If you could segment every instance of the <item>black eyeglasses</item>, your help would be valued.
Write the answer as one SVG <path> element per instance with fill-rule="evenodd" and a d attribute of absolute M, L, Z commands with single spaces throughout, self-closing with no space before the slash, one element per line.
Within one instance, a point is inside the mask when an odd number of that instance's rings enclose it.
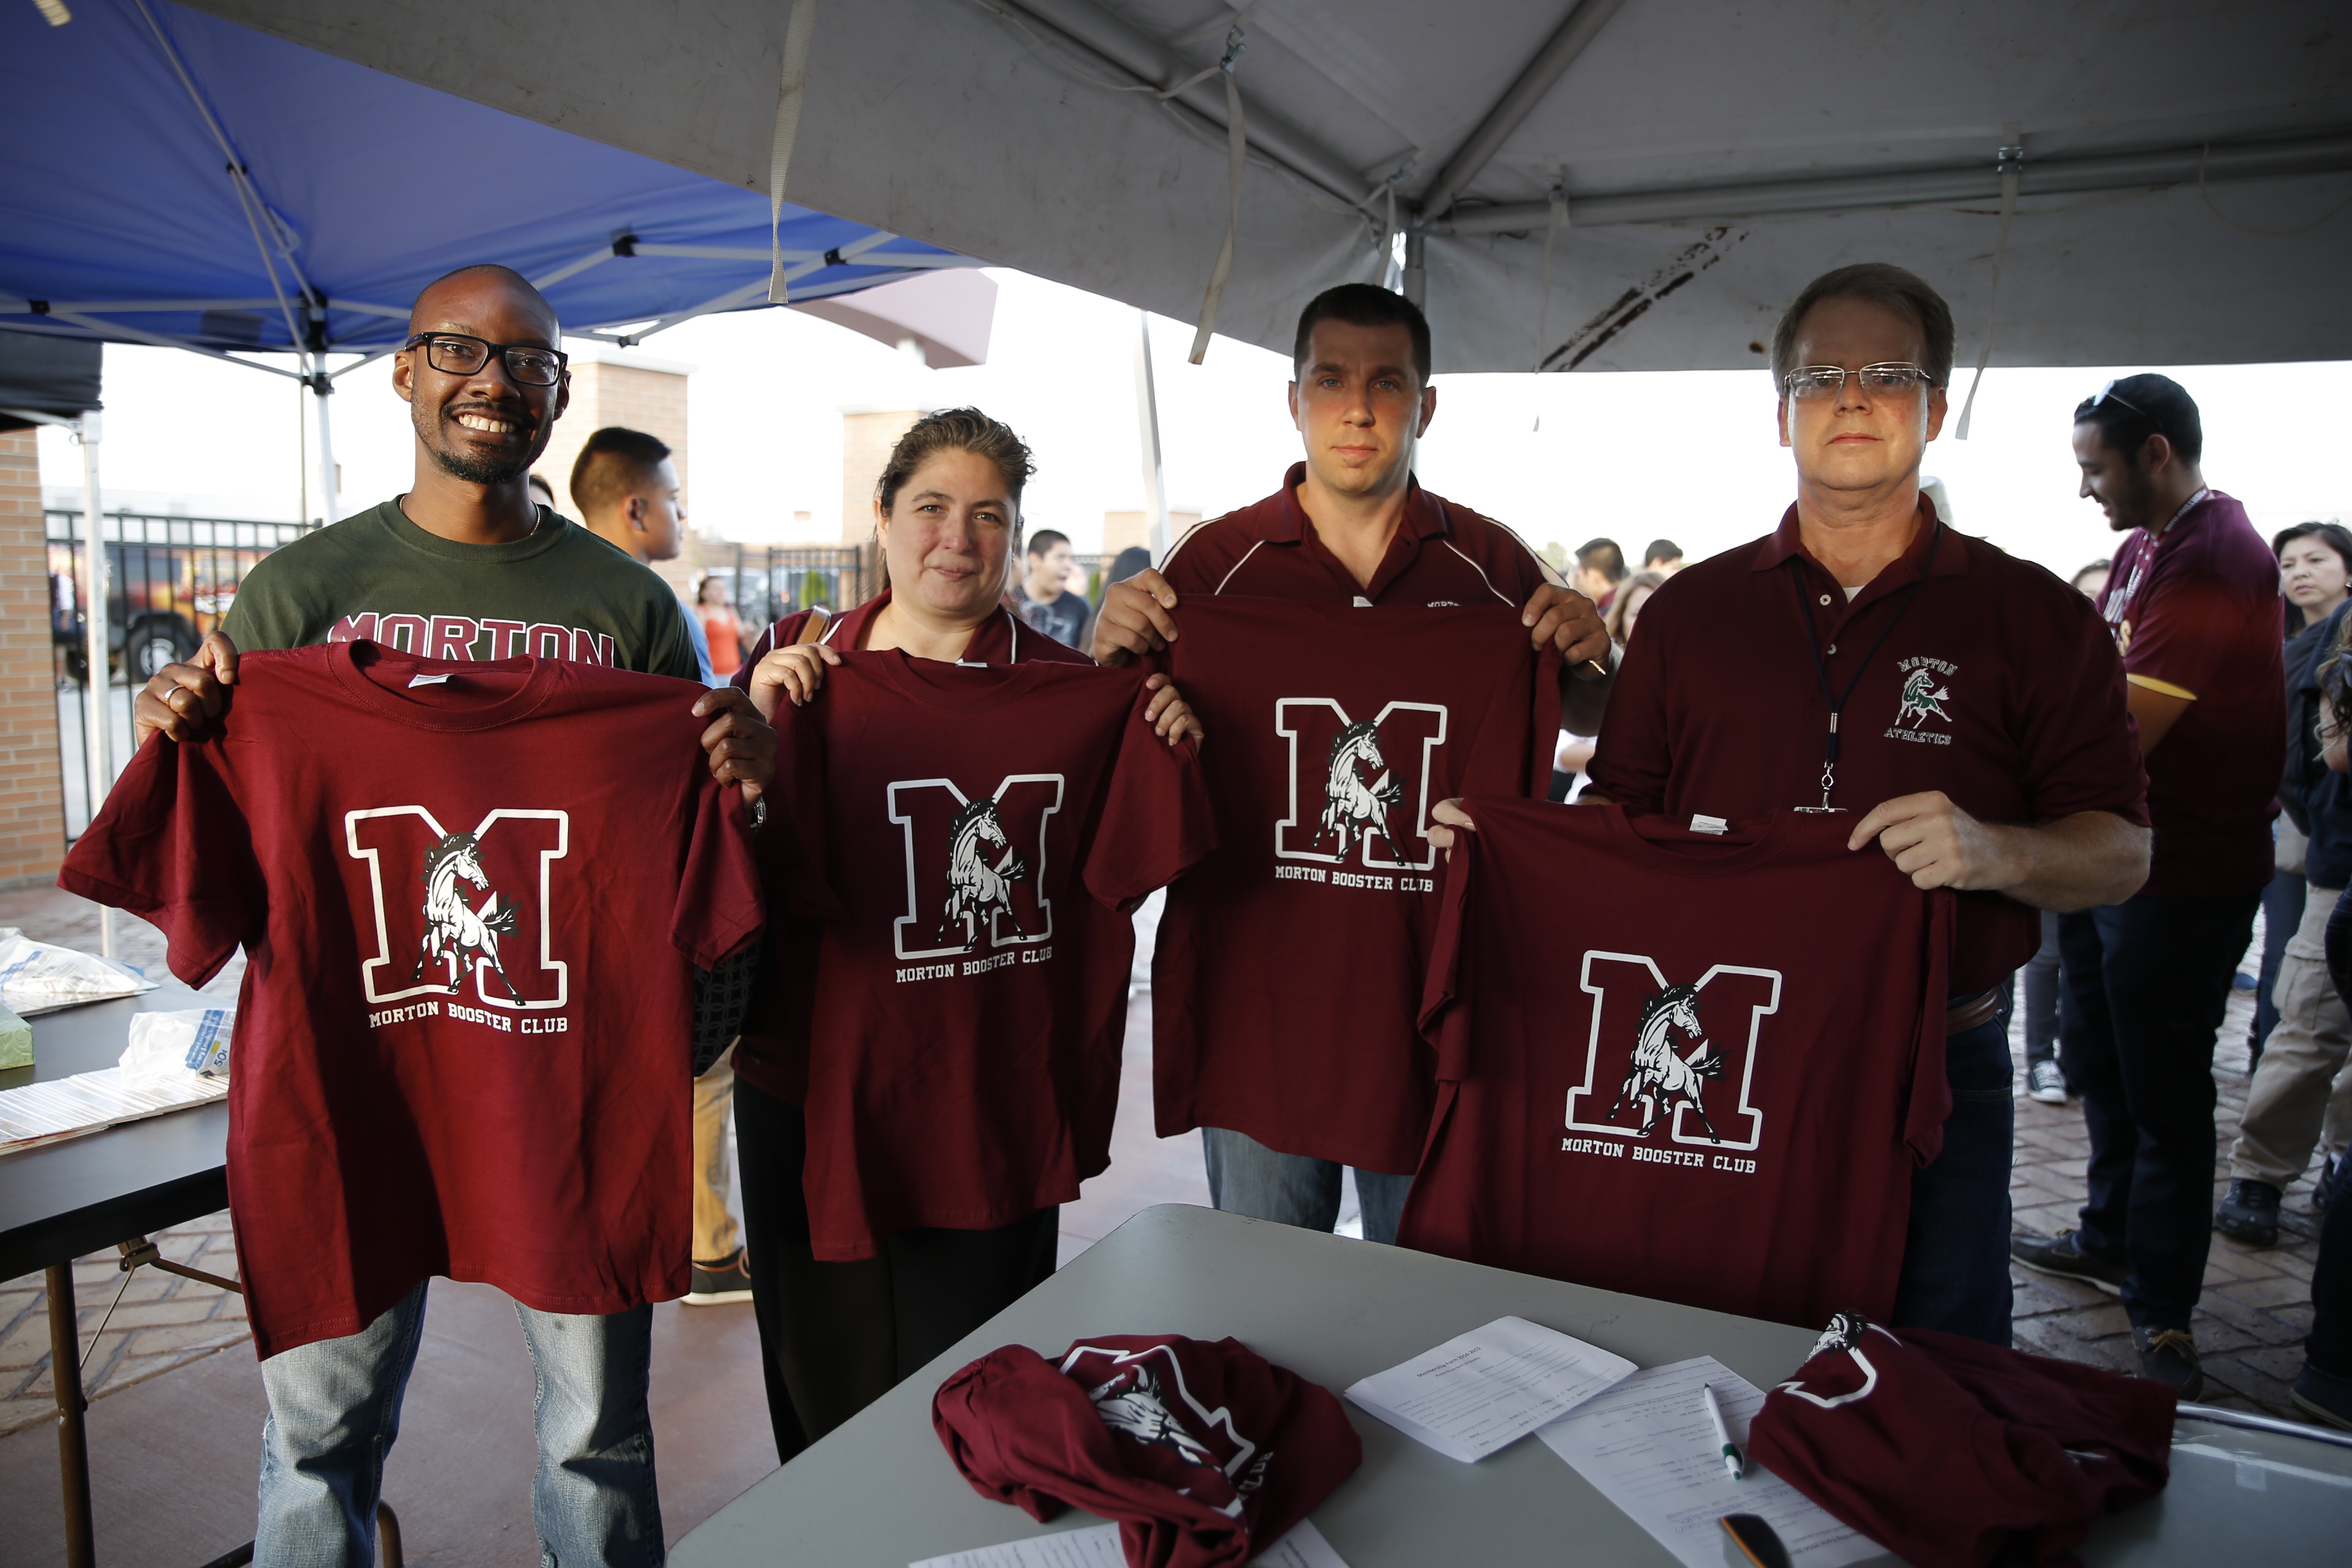
<path fill-rule="evenodd" d="M 2115 391 L 2120 378 L 2109 380 L 2084 408 L 2086 414 L 2096 409 L 2105 403 L 2112 402 L 2153 423 L 2154 416 Z"/>
<path fill-rule="evenodd" d="M 1863 391 L 1886 396 L 1912 395 L 1933 382 L 1929 373 L 1915 363 L 1889 362 L 1864 365 L 1853 373 Z M 1801 402 L 1837 396 L 1842 391 L 1849 372 L 1835 365 L 1803 366 L 1789 374 L 1784 382 L 1790 395 Z"/>
<path fill-rule="evenodd" d="M 507 374 L 518 384 L 540 386 L 553 386 L 562 378 L 569 357 L 561 351 L 532 345 L 498 345 L 472 336 L 452 333 L 420 333 L 406 341 L 404 351 L 424 346 L 430 367 L 451 375 L 471 375 L 482 371 L 494 352 L 501 357 Z"/>

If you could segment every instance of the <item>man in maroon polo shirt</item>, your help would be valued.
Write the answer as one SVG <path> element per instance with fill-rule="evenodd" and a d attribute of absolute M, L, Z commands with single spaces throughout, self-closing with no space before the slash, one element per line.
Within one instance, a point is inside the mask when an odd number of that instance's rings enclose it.
<path fill-rule="evenodd" d="M 1954 1102 L 1937 1157 L 1916 1173 L 1895 1321 L 2006 1344 L 2010 1339 L 2009 1183 L 2012 1132 L 2011 1071 L 1998 988 L 2039 946 L 2038 908 L 2077 910 L 2126 898 L 2147 874 L 2145 783 L 2129 728 L 2116 649 L 2090 605 L 2058 578 L 1946 524 L 1918 488 L 1923 447 L 1940 431 L 1954 342 L 1949 309 L 1923 280 L 1891 265 L 1862 263 L 1817 278 L 1784 313 L 1772 342 L 1780 438 L 1795 458 L 1799 495 L 1774 533 L 1685 569 L 1653 595 L 1616 684 L 1587 795 L 1643 813 L 1738 818 L 1794 809 L 1853 813 L 1852 849 L 1876 845 L 1916 886 L 1959 890 L 1946 1058 Z"/>
<path fill-rule="evenodd" d="M 2098 500 L 2115 530 L 2130 531 L 2115 562 L 2100 609 L 2118 645 L 2147 767 L 2155 838 L 2151 873 L 2137 895 L 2065 915 L 2059 923 L 2065 989 L 2059 1061 L 2083 1097 L 2092 1148 L 2079 1227 L 2050 1239 L 2019 1237 L 2011 1248 L 2019 1263 L 2119 1293 L 2134 1328 L 2143 1371 L 2195 1399 L 2204 1381 L 2189 1328 L 2208 1258 L 2215 1139 L 2212 1049 L 2238 961 L 2247 950 L 2254 910 L 2273 870 L 2271 828 L 2284 749 L 2284 696 L 2276 560 L 2237 501 L 2207 487 L 2200 473 L 2201 420 L 2194 400 L 2168 376 L 2145 374 L 2117 380 L 2077 408 L 2073 436 L 2084 496 Z"/>
<path fill-rule="evenodd" d="M 1506 526 L 1424 491 L 1412 473 L 1417 441 L 1435 414 L 1429 329 L 1420 310 L 1400 294 L 1357 283 L 1330 289 L 1307 305 L 1297 333 L 1289 405 L 1307 452 L 1272 497 L 1187 531 L 1160 565 L 1108 588 L 1096 623 L 1092 655 L 1107 665 L 1160 651 L 1178 637 L 1181 597 L 1229 594 L 1362 606 L 1501 605 L 1518 608 L 1534 648 L 1555 647 L 1581 678 L 1563 681 L 1562 728 L 1591 735 L 1607 699 L 1610 641 L 1591 602 L 1559 584 L 1541 561 Z M 1329 1231 L 1338 1218 L 1341 1165 L 1317 1149 L 1274 1150 L 1233 1129 L 1202 1130 L 1213 1200 L 1223 1210 Z M 1411 1174 L 1356 1170 L 1367 1239 L 1392 1241 Z M 1418 1043 L 1410 1009 L 1396 1021 L 1401 1050 Z"/>

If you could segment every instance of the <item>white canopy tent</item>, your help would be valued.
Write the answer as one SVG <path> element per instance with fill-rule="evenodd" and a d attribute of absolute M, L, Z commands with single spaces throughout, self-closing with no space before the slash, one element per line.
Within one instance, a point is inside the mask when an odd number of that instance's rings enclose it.
<path fill-rule="evenodd" d="M 1389 279 L 1426 303 L 1443 371 L 1726 368 L 1757 364 L 1780 304 L 1826 267 L 1873 258 L 1914 267 L 1948 293 L 1962 323 L 1961 358 L 2012 363 L 2217 363 L 2352 357 L 2352 315 L 2338 297 L 2352 226 L 2352 32 L 2330 0 L 2225 7 L 2202 0 L 1966 0 L 1940 6 L 1859 7 L 1841 0 L 1455 0 L 1443 7 L 1395 0 L 1257 0 L 1240 12 L 1207 0 L 684 0 L 654 7 L 582 0 L 551 16 L 528 0 L 195 0 L 201 8 L 487 105 L 762 191 L 784 150 L 790 201 L 1187 319 L 1200 315 L 1230 213 L 1229 105 L 1238 100 L 1247 142 L 1234 253 L 1216 330 L 1282 350 L 1303 300 L 1336 280 Z M 787 29 L 807 44 L 788 69 Z"/>

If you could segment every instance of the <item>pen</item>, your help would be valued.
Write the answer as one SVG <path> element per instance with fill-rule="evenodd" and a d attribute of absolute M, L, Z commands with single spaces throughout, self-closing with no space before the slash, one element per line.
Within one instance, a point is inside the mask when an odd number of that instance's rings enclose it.
<path fill-rule="evenodd" d="M 1719 1404 L 1709 1384 L 1702 1384 L 1703 1402 L 1719 1444 L 1724 1463 L 1731 1479 L 1736 1482 L 1744 1479 L 1744 1462 L 1739 1450 L 1732 1441 Z"/>

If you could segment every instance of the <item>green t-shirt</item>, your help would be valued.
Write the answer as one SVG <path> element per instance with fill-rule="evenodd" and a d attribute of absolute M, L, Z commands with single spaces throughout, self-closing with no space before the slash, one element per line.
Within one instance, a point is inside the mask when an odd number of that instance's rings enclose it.
<path fill-rule="evenodd" d="M 278 548 L 255 564 L 242 581 L 222 628 L 239 649 L 286 649 L 328 642 L 370 639 L 420 657 L 484 660 L 527 653 L 697 680 L 699 673 L 680 602 L 661 578 L 604 540 L 541 506 L 535 532 L 519 541 L 483 546 L 454 542 L 420 529 L 390 500 Z"/>

